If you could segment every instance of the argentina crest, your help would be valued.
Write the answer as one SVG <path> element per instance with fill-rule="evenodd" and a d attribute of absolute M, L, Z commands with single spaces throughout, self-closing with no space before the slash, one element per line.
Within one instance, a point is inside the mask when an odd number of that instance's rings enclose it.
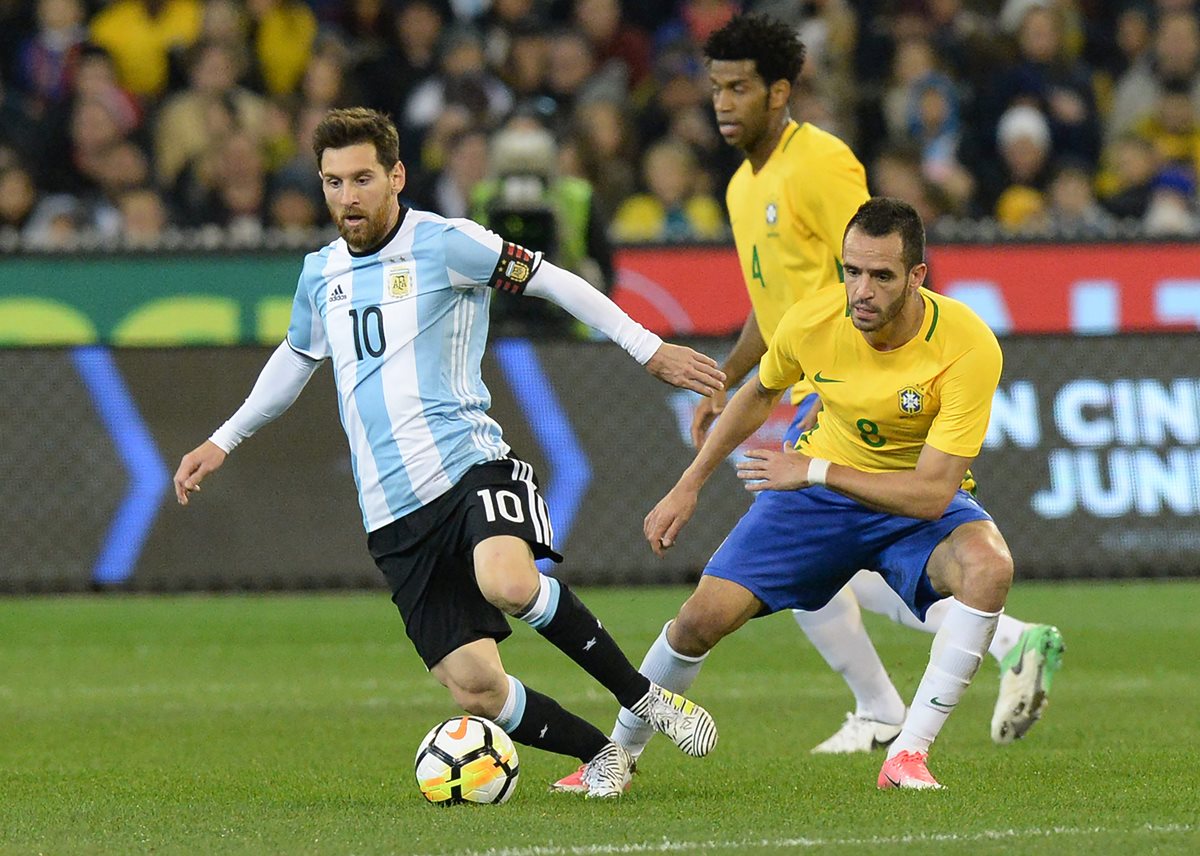
<path fill-rule="evenodd" d="M 393 299 L 402 299 L 409 296 L 414 292 L 415 278 L 413 270 L 408 265 L 388 266 L 385 272 L 385 281 L 388 296 Z"/>
<path fill-rule="evenodd" d="M 923 411 L 924 397 L 921 391 L 913 386 L 907 386 L 897 392 L 899 407 L 901 412 L 906 415 L 915 415 L 919 414 Z"/>

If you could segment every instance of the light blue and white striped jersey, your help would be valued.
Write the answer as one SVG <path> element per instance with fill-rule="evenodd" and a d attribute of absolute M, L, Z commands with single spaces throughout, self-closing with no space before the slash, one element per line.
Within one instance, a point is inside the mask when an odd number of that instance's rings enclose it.
<path fill-rule="evenodd" d="M 509 451 L 498 424 L 486 414 L 492 400 L 480 373 L 488 329 L 488 309 L 492 287 L 520 293 L 542 258 L 506 241 L 470 220 L 449 220 L 428 212 L 402 208 L 398 228 L 377 253 L 355 256 L 341 238 L 306 258 L 297 289 L 287 339 L 292 349 L 313 359 L 332 358 L 343 426 L 346 432 L 365 526 L 369 533 L 412 512 L 447 492 L 472 465 L 503 458 Z"/>

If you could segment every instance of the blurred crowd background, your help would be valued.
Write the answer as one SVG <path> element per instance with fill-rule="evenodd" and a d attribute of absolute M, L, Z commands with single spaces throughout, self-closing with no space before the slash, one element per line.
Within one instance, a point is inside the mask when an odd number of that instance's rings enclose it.
<path fill-rule="evenodd" d="M 387 111 L 399 124 L 408 180 L 404 201 L 450 216 L 471 216 L 531 245 L 552 242 L 564 264 L 589 259 L 598 285 L 610 275 L 611 243 L 726 240 L 724 187 L 742 159 L 716 133 L 701 48 L 707 36 L 739 11 L 763 12 L 794 24 L 809 51 L 791 113 L 845 138 L 866 166 L 872 190 L 917 204 L 934 234 L 1087 238 L 1195 235 L 1199 229 L 1196 169 L 1200 166 L 1200 22 L 1196 0 L 400 0 L 36 0 L 0 0 L 0 248 L 46 250 L 85 247 L 251 246 L 309 239 L 327 223 L 309 140 L 315 124 L 330 107 L 363 104 Z"/>

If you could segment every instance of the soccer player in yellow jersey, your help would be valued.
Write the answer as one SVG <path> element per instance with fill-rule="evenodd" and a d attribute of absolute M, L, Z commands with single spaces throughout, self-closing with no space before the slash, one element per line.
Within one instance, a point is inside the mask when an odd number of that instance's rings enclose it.
<path fill-rule="evenodd" d="M 865 171 L 845 142 L 811 125 L 792 122 L 787 109 L 792 84 L 803 66 L 804 48 L 789 25 L 760 16 L 738 16 L 711 37 L 706 45 L 716 118 L 725 141 L 743 151 L 747 158 L 728 185 L 727 200 L 735 241 L 752 308 L 736 344 L 723 365 L 729 389 L 737 386 L 758 363 L 784 314 L 797 302 L 808 302 L 827 289 L 838 290 L 841 239 L 846 223 L 868 196 Z M 906 710 L 863 625 L 858 604 L 912 627 L 935 633 L 949 604 L 937 605 L 924 622 L 916 620 L 875 574 L 861 573 L 819 612 L 795 611 L 794 618 L 830 666 L 841 673 L 855 696 L 856 709 L 833 736 L 812 749 L 820 753 L 848 753 L 882 747 L 898 734 Z M 1004 616 L 990 650 L 1002 667 L 1001 689 L 992 722 L 992 738 L 1003 744 L 1023 735 L 1038 719 L 1063 644 L 1057 629 Z M 821 404 L 814 393 L 826 395 L 833 389 L 805 378 L 791 388 L 791 403 L 799 406 L 784 443 L 790 447 L 813 421 Z M 726 400 L 723 390 L 701 401 L 695 412 L 691 437 L 697 449 Z M 637 750 L 650 733 L 623 714 L 613 737 Z M 1037 667 L 1022 671 L 1026 657 Z"/>
<path fill-rule="evenodd" d="M 701 487 L 716 468 L 764 422 L 781 395 L 805 376 L 821 388 L 824 405 L 815 426 L 800 438 L 796 451 L 754 450 L 739 467 L 739 475 L 758 497 L 708 563 L 697 588 L 647 654 L 641 671 L 676 692 L 693 681 L 705 656 L 722 639 L 750 619 L 788 608 L 820 609 L 863 567 L 879 573 L 918 619 L 940 598 L 955 597 L 934 640 L 929 662 L 899 736 L 892 742 L 876 783 L 881 788 L 938 788 L 927 766 L 928 750 L 986 655 L 1012 581 L 1010 551 L 989 515 L 960 485 L 982 445 L 1001 368 L 1000 346 L 987 326 L 967 306 L 925 290 L 924 230 L 917 212 L 905 202 L 879 197 L 863 204 L 848 223 L 843 243 L 844 289 L 824 291 L 785 313 L 761 361 L 758 378 L 742 386 L 677 484 L 647 516 L 643 530 L 656 555 L 670 548 L 696 509 Z"/>

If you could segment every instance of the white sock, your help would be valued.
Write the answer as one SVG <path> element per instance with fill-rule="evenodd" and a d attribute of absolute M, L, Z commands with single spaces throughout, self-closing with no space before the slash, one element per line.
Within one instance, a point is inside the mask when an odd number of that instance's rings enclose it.
<path fill-rule="evenodd" d="M 858 603 L 850 587 L 843 587 L 825 607 L 815 611 L 793 610 L 794 618 L 808 638 L 830 667 L 842 675 L 855 697 L 857 715 L 888 723 L 901 723 L 905 716 L 904 702 L 891 681 L 863 624 Z"/>
<path fill-rule="evenodd" d="M 862 608 L 884 616 L 894 622 L 910 628 L 935 634 L 940 626 L 940 615 L 936 625 L 931 626 L 928 619 L 924 623 L 915 616 L 901 597 L 888 584 L 880 574 L 866 570 L 860 570 L 851 580 L 848 585 L 853 592 Z M 938 604 L 934 604 L 928 612 L 933 613 Z"/>
<path fill-rule="evenodd" d="M 888 750 L 889 759 L 901 751 L 927 752 L 950 714 L 977 671 L 997 626 L 1000 612 L 986 613 L 953 600 L 932 643 L 930 661 L 918 687 L 902 732 Z"/>
<path fill-rule="evenodd" d="M 849 585 L 862 607 L 872 612 L 883 615 L 904 626 L 934 634 L 940 629 L 947 613 L 955 599 L 951 597 L 939 600 L 927 609 L 925 621 L 920 621 L 881 576 L 872 572 L 864 570 L 854 576 Z M 1006 614 L 1002 614 L 988 651 L 999 662 L 1017 643 L 1022 633 L 1032 625 L 1021 621 Z"/>
<path fill-rule="evenodd" d="M 687 691 L 699 673 L 706 655 L 691 657 L 674 651 L 667 640 L 667 630 L 672 622 L 667 623 L 642 660 L 639 671 L 651 681 L 673 692 L 682 693 Z M 640 755 L 654 733 L 653 727 L 623 707 L 619 712 L 611 736 L 612 741 L 622 746 L 636 758 Z"/>
<path fill-rule="evenodd" d="M 1015 647 L 1021 635 L 1033 625 L 1019 620 L 1003 613 L 1000 618 L 994 635 L 988 649 L 989 653 L 999 662 Z"/>

